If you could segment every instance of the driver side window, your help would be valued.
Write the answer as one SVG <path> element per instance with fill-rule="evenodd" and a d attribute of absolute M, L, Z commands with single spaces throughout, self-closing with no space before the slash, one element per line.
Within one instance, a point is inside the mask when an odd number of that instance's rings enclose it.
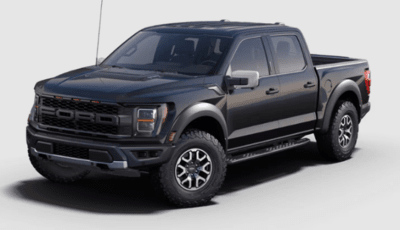
<path fill-rule="evenodd" d="M 253 38 L 242 41 L 237 50 L 231 62 L 231 71 L 241 70 L 245 70 L 258 71 L 260 76 L 260 77 L 269 75 L 269 71 L 266 57 L 264 48 L 262 43 L 261 38 Z"/>

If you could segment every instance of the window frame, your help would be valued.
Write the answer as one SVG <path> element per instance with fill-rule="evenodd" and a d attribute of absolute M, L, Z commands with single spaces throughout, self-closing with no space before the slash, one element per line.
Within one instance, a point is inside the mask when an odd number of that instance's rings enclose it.
<path fill-rule="evenodd" d="M 239 39 L 239 41 L 234 44 L 232 44 L 233 51 L 232 55 L 230 55 L 228 62 L 228 68 L 225 75 L 227 76 L 231 76 L 231 63 L 236 54 L 238 50 L 238 49 L 242 43 L 243 42 L 247 40 L 259 38 L 260 40 L 264 50 L 264 52 L 266 59 L 266 63 L 268 71 L 268 75 L 260 76 L 260 79 L 272 76 L 274 73 L 274 71 L 272 71 L 272 64 L 270 60 L 270 55 L 268 52 L 270 51 L 268 45 L 266 45 L 263 37 L 265 37 L 262 35 L 251 35 L 253 36 L 249 36 Z"/>
<path fill-rule="evenodd" d="M 300 73 L 305 72 L 309 65 L 308 60 L 306 57 L 303 45 L 301 41 L 303 40 L 299 39 L 299 37 L 300 37 L 298 33 L 292 32 L 277 32 L 279 33 L 274 33 L 266 35 L 265 36 L 266 39 L 270 48 L 273 61 L 273 63 L 275 70 L 275 75 L 273 76 L 276 76 L 288 74 Z M 294 71 L 290 72 L 280 73 L 279 70 L 277 62 L 277 58 L 273 51 L 274 49 L 271 37 L 276 37 L 280 36 L 295 36 L 297 40 L 300 47 L 305 64 L 305 65 L 302 69 L 298 71 Z"/>

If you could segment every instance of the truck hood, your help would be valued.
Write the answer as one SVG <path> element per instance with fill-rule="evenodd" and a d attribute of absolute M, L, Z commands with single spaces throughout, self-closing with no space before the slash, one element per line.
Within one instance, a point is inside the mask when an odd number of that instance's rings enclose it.
<path fill-rule="evenodd" d="M 148 98 L 164 97 L 168 94 L 175 94 L 181 91 L 189 90 L 194 87 L 200 87 L 204 81 L 204 77 L 198 77 L 171 73 L 171 74 L 148 71 L 143 71 L 118 68 L 106 68 L 95 66 L 78 69 L 62 74 L 54 78 L 39 82 L 35 87 L 37 91 L 40 90 L 44 94 L 63 96 L 69 96 L 115 102 L 126 102 Z"/>

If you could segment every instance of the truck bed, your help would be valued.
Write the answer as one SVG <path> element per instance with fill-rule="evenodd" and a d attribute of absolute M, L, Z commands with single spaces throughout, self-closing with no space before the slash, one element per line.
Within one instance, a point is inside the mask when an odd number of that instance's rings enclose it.
<path fill-rule="evenodd" d="M 359 64 L 363 64 L 367 63 L 367 61 L 363 59 L 359 59 L 340 56 L 335 56 L 321 55 L 311 54 L 311 57 L 314 67 L 318 74 L 321 74 L 321 70 L 331 69 L 333 68 L 337 71 L 342 67 L 350 67 L 348 66 L 355 67 L 359 65 Z M 368 63 L 365 68 L 368 68 Z M 322 77 L 322 74 L 318 76 Z M 359 72 L 362 73 L 362 71 Z M 351 77 L 353 76 L 348 76 Z"/>
<path fill-rule="evenodd" d="M 364 78 L 364 71 L 369 69 L 368 62 L 363 59 L 356 59 L 347 57 L 335 56 L 319 55 L 311 54 L 311 58 L 314 65 L 314 68 L 319 79 L 320 84 L 320 88 L 317 113 L 318 115 L 318 122 L 317 127 L 322 127 L 322 122 L 324 115 L 325 107 L 327 104 L 331 94 L 338 84 L 348 79 L 354 81 L 358 86 L 362 96 L 361 101 L 362 105 L 368 103 L 369 98 L 366 89 Z"/>
<path fill-rule="evenodd" d="M 341 56 L 333 56 L 323 55 L 311 54 L 311 58 L 314 66 L 317 67 L 321 65 L 332 64 L 342 63 L 345 62 L 357 61 L 360 59 L 355 59 L 347 57 Z"/>
<path fill-rule="evenodd" d="M 357 77 L 357 78 L 361 76 L 360 81 L 356 83 L 360 85 L 363 76 L 364 70 L 368 69 L 368 62 L 364 59 L 359 59 L 340 56 L 336 56 L 320 55 L 311 54 L 311 58 L 314 66 L 314 68 L 318 75 L 321 81 L 325 78 L 325 80 L 328 79 L 336 83 L 332 86 L 334 87 L 343 80 L 349 78 Z M 335 77 L 332 76 L 335 75 Z"/>

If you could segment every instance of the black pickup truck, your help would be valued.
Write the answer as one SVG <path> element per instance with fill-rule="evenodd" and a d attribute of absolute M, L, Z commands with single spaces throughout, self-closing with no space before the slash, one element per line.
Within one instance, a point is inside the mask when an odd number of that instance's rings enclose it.
<path fill-rule="evenodd" d="M 103 61 L 95 65 L 78 69 L 38 82 L 35 87 L 35 100 L 28 119 L 27 138 L 29 158 L 35 169 L 43 176 L 54 182 L 73 182 L 83 178 L 91 171 L 96 171 L 133 177 L 148 173 L 157 190 L 174 204 L 180 206 L 196 206 L 205 204 L 215 195 L 223 183 L 226 172 L 227 164 L 232 164 L 303 145 L 310 141 L 303 136 L 314 133 L 320 153 L 329 160 L 338 161 L 349 159 L 356 144 L 359 123 L 370 109 L 369 99 L 371 80 L 369 67 L 366 60 L 333 56 L 311 55 L 300 30 L 278 23 L 270 24 L 217 21 L 166 24 L 145 28 L 133 35 Z"/>

